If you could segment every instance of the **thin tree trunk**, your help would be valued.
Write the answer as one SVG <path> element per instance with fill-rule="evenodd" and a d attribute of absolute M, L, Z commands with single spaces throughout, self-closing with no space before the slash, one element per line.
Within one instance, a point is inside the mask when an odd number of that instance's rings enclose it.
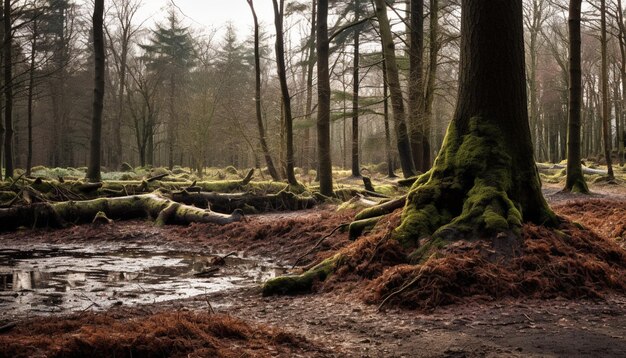
<path fill-rule="evenodd" d="M 414 175 L 414 168 L 411 151 L 410 142 L 406 122 L 406 114 L 404 108 L 404 102 L 399 77 L 398 67 L 396 62 L 395 49 L 389 21 L 387 16 L 386 3 L 384 0 L 374 0 L 381 35 L 383 44 L 383 52 L 386 63 L 388 84 L 391 94 L 391 98 L 398 150 L 402 169 L 404 177 L 407 178 Z"/>
<path fill-rule="evenodd" d="M 266 139 L 266 134 L 263 121 L 261 99 L 261 72 L 259 44 L 259 26 L 256 12 L 254 8 L 253 0 L 247 0 L 247 1 L 252 13 L 254 22 L 254 43 L 255 65 L 255 104 L 257 123 L 260 138 L 259 139 L 264 157 L 271 177 L 277 181 L 281 179 L 274 165 Z"/>
<path fill-rule="evenodd" d="M 310 145 L 310 130 L 308 125 L 311 121 L 312 116 L 313 82 L 313 74 L 316 60 L 316 56 L 315 52 L 316 48 L 316 43 L 315 39 L 316 33 L 316 21 L 317 13 L 316 15 L 317 8 L 316 4 L 317 0 L 312 0 L 312 8 L 311 27 L 309 37 L 306 88 L 306 97 L 305 120 L 307 124 L 304 131 L 304 141 L 303 145 L 304 149 L 304 168 L 307 172 L 312 166 L 311 159 L 312 155 Z"/>
<path fill-rule="evenodd" d="M 103 25 L 104 5 L 104 0 L 95 0 L 94 4 L 93 23 L 93 41 L 95 58 L 94 61 L 95 65 L 94 88 L 93 110 L 89 167 L 87 174 L 87 179 L 91 182 L 97 182 L 101 181 L 100 163 L 101 159 L 101 135 L 102 119 L 105 85 L 105 57 Z"/>
<path fill-rule="evenodd" d="M 382 66 L 383 78 L 383 114 L 384 118 L 385 138 L 385 145 L 387 160 L 387 164 L 388 178 L 396 178 L 395 171 L 391 145 L 391 134 L 389 122 L 389 111 L 388 88 L 386 70 L 386 63 L 383 58 Z"/>
<path fill-rule="evenodd" d="M 330 142 L 330 90 L 329 67 L 329 47 L 327 21 L 328 9 L 328 0 L 318 0 L 317 23 L 317 47 L 318 95 L 318 118 L 317 123 L 319 168 L 318 172 L 320 184 L 320 194 L 328 196 L 333 196 L 332 166 Z"/>
<path fill-rule="evenodd" d="M 432 162 L 431 126 L 434 121 L 433 106 L 435 98 L 435 89 L 438 67 L 438 58 L 440 45 L 439 40 L 439 0 L 430 0 L 430 7 L 429 24 L 430 28 L 429 39 L 429 64 L 427 84 L 425 93 L 424 118 L 422 122 L 423 140 L 423 162 L 425 170 L 430 169 Z"/>
<path fill-rule="evenodd" d="M 33 19 L 32 27 L 33 25 L 32 41 L 30 59 L 29 79 L 28 86 L 27 115 L 28 147 L 27 154 L 26 175 L 31 176 L 33 149 L 33 115 L 34 85 L 37 41 L 38 37 L 38 26 L 37 19 Z"/>
<path fill-rule="evenodd" d="M 284 15 L 284 0 L 272 0 L 274 9 L 274 18 L 276 30 L 276 50 L 277 70 L 281 89 L 285 118 L 286 146 L 286 175 L 288 182 L 292 185 L 298 185 L 297 181 L 295 177 L 293 139 L 293 119 L 291 107 L 291 99 L 287 82 L 284 45 L 283 19 Z"/>
<path fill-rule="evenodd" d="M 359 92 L 360 80 L 359 76 L 360 36 L 360 32 L 358 28 L 354 32 L 353 64 L 353 86 L 352 109 L 352 164 L 352 176 L 356 177 L 360 177 L 359 145 Z M 354 8 L 355 14 L 355 21 L 359 20 L 360 12 L 360 0 L 355 0 Z"/>
<path fill-rule="evenodd" d="M 604 149 L 608 175 L 609 180 L 615 179 L 612 166 L 610 129 L 610 111 L 608 94 L 608 76 L 607 53 L 606 9 L 606 4 L 605 0 L 601 0 L 601 49 L 602 65 L 601 69 L 602 91 L 602 111 L 603 129 Z"/>
<path fill-rule="evenodd" d="M 4 26 L 4 42 L 3 46 L 4 68 L 4 84 L 5 128 L 4 146 L 5 164 L 5 179 L 13 178 L 13 151 L 12 144 L 14 131 L 12 122 L 13 118 L 13 76 L 12 71 L 13 67 L 12 60 L 12 49 L 13 43 L 11 14 L 11 0 L 5 0 L 3 8 Z"/>
<path fill-rule="evenodd" d="M 582 87 L 581 52 L 581 4 L 582 0 L 571 0 L 569 7 L 569 17 L 568 21 L 570 42 L 569 40 L 569 75 L 570 77 L 568 129 L 567 148 L 567 173 L 565 190 L 584 193 L 588 193 L 588 189 L 582 172 L 581 161 L 581 121 Z"/>

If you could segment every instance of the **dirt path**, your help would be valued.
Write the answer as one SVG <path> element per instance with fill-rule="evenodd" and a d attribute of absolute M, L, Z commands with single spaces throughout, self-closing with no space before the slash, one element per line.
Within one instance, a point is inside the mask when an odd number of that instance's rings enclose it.
<path fill-rule="evenodd" d="M 365 304 L 351 293 L 349 285 L 340 292 L 290 297 L 263 298 L 257 288 L 246 288 L 199 296 L 195 298 L 143 306 L 136 309 L 207 311 L 207 298 L 215 310 L 255 324 L 266 324 L 303 337 L 324 350 L 310 349 L 300 352 L 300 356 L 377 357 L 569 357 L 582 356 L 605 357 L 624 357 L 626 350 L 626 297 L 612 296 L 600 301 L 534 300 L 503 300 L 495 302 L 470 302 L 465 305 L 445 307 L 433 312 L 420 312 L 391 309 L 378 313 L 376 307 Z M 311 247 L 322 236 L 340 224 L 349 220 L 353 213 L 336 213 L 331 207 L 294 213 L 251 216 L 245 224 L 220 227 L 209 225 L 157 228 L 146 222 L 117 223 L 105 229 L 88 225 L 53 231 L 39 230 L 0 235 L 0 248 L 32 248 L 51 243 L 87 248 L 102 245 L 149 245 L 156 248 L 182 250 L 190 252 L 238 252 L 240 256 L 264 256 L 288 264 Z M 558 213 L 591 227 L 602 235 L 613 238 L 623 238 L 625 234 L 626 206 L 626 189 L 612 187 L 596 189 L 597 195 L 590 197 L 559 193 L 560 187 L 546 187 L 546 197 Z M 349 242 L 344 232 L 327 239 L 319 250 L 305 258 L 304 263 L 316 262 Z M 114 313 L 121 319 L 130 315 L 127 307 L 123 313 Z M 280 356 L 291 356 L 284 350 L 271 353 Z M 259 355 L 271 354 L 266 350 Z"/>

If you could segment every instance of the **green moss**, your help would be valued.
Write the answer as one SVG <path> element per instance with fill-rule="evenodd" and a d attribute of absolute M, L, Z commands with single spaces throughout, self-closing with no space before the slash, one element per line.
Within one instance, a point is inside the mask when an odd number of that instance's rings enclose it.
<path fill-rule="evenodd" d="M 507 231 L 519 234 L 524 217 L 518 203 L 513 202 L 509 196 L 513 189 L 513 160 L 507 153 L 506 146 L 498 128 L 488 122 L 475 118 L 471 118 L 466 134 L 459 137 L 454 122 L 450 125 L 440 154 L 430 172 L 420 177 L 411 188 L 402 218 L 402 224 L 395 230 L 395 236 L 406 246 L 418 246 L 416 242 L 425 237 L 433 237 L 433 242 L 442 243 L 438 239 L 450 240 L 491 235 Z M 550 218 L 554 216 L 546 205 L 545 211 L 540 214 Z"/>
<path fill-rule="evenodd" d="M 317 281 L 323 281 L 333 272 L 335 267 L 341 256 L 338 254 L 323 261 L 311 269 L 302 274 L 295 276 L 283 276 L 272 279 L 266 282 L 263 287 L 263 296 L 280 295 L 292 295 L 310 292 L 314 283 Z"/>

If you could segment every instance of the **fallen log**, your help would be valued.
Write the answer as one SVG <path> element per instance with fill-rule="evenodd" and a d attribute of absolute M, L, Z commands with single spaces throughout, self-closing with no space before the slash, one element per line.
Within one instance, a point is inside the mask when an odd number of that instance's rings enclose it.
<path fill-rule="evenodd" d="M 150 218 L 155 219 L 158 225 L 173 224 L 207 223 L 224 224 L 240 221 L 243 217 L 242 211 L 238 210 L 229 215 L 177 203 L 156 193 L 110 198 L 102 198 L 84 201 L 68 201 L 52 203 L 47 202 L 37 203 L 26 206 L 13 207 L 0 210 L 0 231 L 14 230 L 20 227 L 64 227 L 70 224 L 90 223 L 100 211 L 109 218 L 117 220 L 124 220 L 142 218 Z"/>
<path fill-rule="evenodd" d="M 253 208 L 258 211 L 290 211 L 307 209 L 314 207 L 317 203 L 316 198 L 300 196 L 288 191 L 282 191 L 276 194 L 258 195 L 247 193 L 226 193 L 204 192 L 189 192 L 184 190 L 179 192 L 175 192 L 171 194 L 171 199 L 176 202 L 203 208 L 210 208 L 215 211 L 222 212 L 231 212 L 237 209 Z"/>
<path fill-rule="evenodd" d="M 540 172 L 548 172 L 554 170 L 565 170 L 568 168 L 564 165 L 559 164 L 555 164 L 549 165 L 541 163 L 537 163 L 537 167 Z M 589 168 L 585 166 L 582 166 L 582 170 L 583 174 L 590 175 L 608 175 L 608 172 L 605 170 L 595 169 Z"/>

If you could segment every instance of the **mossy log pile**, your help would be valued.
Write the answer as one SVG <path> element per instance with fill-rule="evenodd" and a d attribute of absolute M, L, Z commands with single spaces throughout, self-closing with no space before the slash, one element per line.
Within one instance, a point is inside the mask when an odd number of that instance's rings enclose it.
<path fill-rule="evenodd" d="M 53 203 L 43 202 L 25 206 L 19 206 L 0 209 L 0 231 L 14 230 L 20 227 L 52 227 L 57 228 L 72 224 L 90 223 L 98 216 L 103 214 L 112 219 L 125 219 L 150 218 L 155 220 L 158 225 L 173 224 L 205 223 L 226 224 L 239 221 L 244 217 L 239 209 L 231 214 L 223 214 L 204 209 L 177 203 L 156 193 L 136 195 L 112 198 L 102 198 L 84 201 L 68 201 Z"/>

